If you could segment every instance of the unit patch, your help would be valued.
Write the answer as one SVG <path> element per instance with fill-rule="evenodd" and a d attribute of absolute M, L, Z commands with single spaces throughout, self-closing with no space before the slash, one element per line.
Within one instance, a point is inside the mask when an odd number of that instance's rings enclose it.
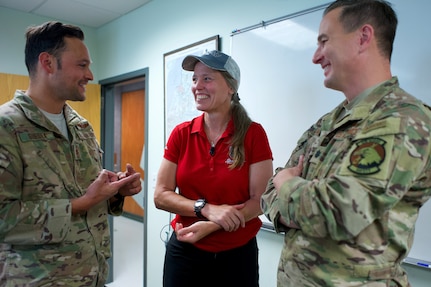
<path fill-rule="evenodd" d="M 380 171 L 380 166 L 383 162 L 385 158 L 385 151 L 384 146 L 386 143 L 384 140 L 376 138 L 368 138 L 359 141 L 355 144 L 357 146 L 350 156 L 350 164 L 348 168 L 351 171 L 355 173 L 364 175 L 376 173 Z"/>

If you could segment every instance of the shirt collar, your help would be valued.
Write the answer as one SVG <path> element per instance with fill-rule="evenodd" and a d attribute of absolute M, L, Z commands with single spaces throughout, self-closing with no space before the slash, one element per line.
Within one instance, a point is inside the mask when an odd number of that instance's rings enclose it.
<path fill-rule="evenodd" d="M 201 115 L 197 117 L 192 120 L 192 124 L 191 133 L 199 133 L 204 136 L 206 136 L 205 133 L 204 113 L 201 114 Z M 227 135 L 229 136 L 233 134 L 234 130 L 234 126 L 232 117 L 231 117 L 226 128 L 226 130 L 222 135 L 221 137 L 225 137 L 223 136 Z"/>

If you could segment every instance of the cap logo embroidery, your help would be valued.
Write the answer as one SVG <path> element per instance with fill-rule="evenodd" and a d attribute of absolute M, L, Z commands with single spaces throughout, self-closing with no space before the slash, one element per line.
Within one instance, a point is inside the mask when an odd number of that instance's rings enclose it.
<path fill-rule="evenodd" d="M 386 143 L 384 140 L 376 138 L 369 138 L 367 139 L 361 140 L 356 143 L 356 147 L 357 146 L 350 156 L 350 166 L 347 168 L 351 171 L 355 173 L 365 175 L 370 174 L 374 174 L 380 171 L 380 166 L 385 158 L 385 151 L 384 146 Z"/>

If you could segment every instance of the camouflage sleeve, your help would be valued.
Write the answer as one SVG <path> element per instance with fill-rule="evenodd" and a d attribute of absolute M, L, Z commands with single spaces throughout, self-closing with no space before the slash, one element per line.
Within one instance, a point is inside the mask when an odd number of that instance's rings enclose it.
<path fill-rule="evenodd" d="M 374 122 L 359 133 L 351 140 L 341 138 L 339 141 L 345 149 L 334 149 L 330 150 L 316 172 L 317 177 L 294 178 L 288 181 L 280 188 L 277 200 L 272 201 L 277 204 L 279 214 L 287 222 L 295 222 L 305 234 L 314 237 L 322 237 L 329 236 L 336 240 L 348 240 L 356 236 L 366 228 L 387 229 L 387 219 L 389 211 L 397 207 L 397 213 L 410 219 L 406 222 L 415 222 L 409 218 L 415 218 L 418 209 L 430 196 L 431 189 L 430 174 L 430 117 L 412 109 L 399 118 L 390 117 Z M 404 219 L 399 218 L 400 223 Z"/>
<path fill-rule="evenodd" d="M 55 243 L 61 241 L 66 235 L 68 231 L 71 218 L 71 207 L 69 199 L 48 199 L 44 200 L 35 195 L 35 200 L 22 201 L 22 185 L 25 180 L 22 173 L 23 167 L 20 166 L 21 160 L 17 151 L 13 151 L 10 144 L 5 142 L 6 137 L 10 138 L 10 134 L 6 136 L 3 129 L 0 129 L 0 137 L 2 141 L 0 145 L 0 242 L 12 244 L 39 244 L 47 242 Z M 50 189 L 49 185 L 43 188 Z"/>
<path fill-rule="evenodd" d="M 124 197 L 114 202 L 109 204 L 108 209 L 109 214 L 114 216 L 118 216 L 122 214 L 123 213 L 123 209 L 124 203 L 125 198 Z"/>
<path fill-rule="evenodd" d="M 264 214 L 273 224 L 276 232 L 285 232 L 289 230 L 289 228 L 280 223 L 279 219 L 281 215 L 284 210 L 285 202 L 277 196 L 277 192 L 274 187 L 273 182 L 274 176 L 284 167 L 278 167 L 275 171 L 275 175 L 270 179 L 268 183 L 265 191 L 261 198 L 261 208 Z M 284 168 L 295 166 L 298 164 L 300 156 L 305 153 L 308 135 L 315 129 L 315 125 L 306 132 L 302 135 Z"/>
<path fill-rule="evenodd" d="M 279 210 L 277 193 L 273 185 L 273 179 L 271 178 L 268 183 L 265 193 L 261 197 L 261 208 L 264 214 L 273 224 L 276 232 L 280 232 L 287 231 L 287 227 L 286 227 L 279 223 L 280 212 Z"/>

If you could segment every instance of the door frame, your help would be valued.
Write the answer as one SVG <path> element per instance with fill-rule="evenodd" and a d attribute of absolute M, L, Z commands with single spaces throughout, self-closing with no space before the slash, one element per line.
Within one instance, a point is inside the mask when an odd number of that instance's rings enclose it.
<path fill-rule="evenodd" d="M 111 132 L 114 128 L 114 118 L 108 116 L 114 114 L 114 86 L 137 79 L 143 78 L 145 94 L 145 112 L 144 119 L 145 123 L 144 140 L 145 144 L 144 155 L 144 165 L 142 168 L 146 174 L 143 183 L 143 206 L 144 210 L 143 223 L 143 286 L 146 287 L 147 269 L 147 218 L 146 213 L 148 209 L 147 194 L 148 196 L 148 182 L 147 178 L 148 168 L 148 135 L 149 101 L 148 85 L 149 81 L 149 68 L 145 68 L 117 76 L 98 81 L 101 86 L 101 146 L 104 151 L 103 162 L 104 169 L 114 170 L 114 134 Z M 112 255 L 109 261 L 109 275 L 107 283 L 113 281 L 113 276 L 114 272 L 113 267 L 113 257 L 114 259 L 113 248 L 114 241 L 113 234 L 113 220 L 112 216 L 109 216 L 109 223 L 111 227 L 111 245 Z"/>

